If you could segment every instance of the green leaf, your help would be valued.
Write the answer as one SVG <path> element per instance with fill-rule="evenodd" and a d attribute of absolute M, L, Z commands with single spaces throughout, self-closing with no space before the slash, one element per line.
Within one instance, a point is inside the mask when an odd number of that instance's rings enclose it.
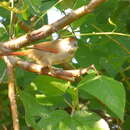
<path fill-rule="evenodd" d="M 34 97 L 30 94 L 26 92 L 25 93 L 24 91 L 20 93 L 20 98 L 22 101 L 24 106 L 25 112 L 25 119 L 28 126 L 32 126 L 33 127 L 38 128 L 38 127 L 37 123 L 40 119 L 48 114 L 48 110 L 43 107 L 42 105 L 38 104 L 38 103 Z"/>
<path fill-rule="evenodd" d="M 113 15 L 114 11 L 117 9 L 119 0 L 111 0 L 107 1 L 102 4 L 100 4 L 102 5 L 93 12 L 96 14 L 96 19 L 98 23 L 102 24 L 106 23 L 109 17 Z"/>
<path fill-rule="evenodd" d="M 60 129 L 67 130 L 93 130 L 109 130 L 107 123 L 96 114 L 94 113 L 89 113 L 85 111 L 78 111 L 71 116 L 66 112 L 62 110 L 50 111 L 48 108 L 48 110 L 44 107 L 36 102 L 35 98 L 28 93 L 26 92 L 21 92 L 20 95 L 20 99 L 22 100 L 25 110 L 25 118 L 27 125 L 36 128 L 34 129 L 43 130 L 41 129 L 50 130 L 62 130 Z"/>
<path fill-rule="evenodd" d="M 26 86 L 27 86 L 38 76 L 34 73 L 29 72 L 17 67 L 15 72 L 17 81 L 17 85 L 23 87 L 21 88 L 26 88 Z"/>
<path fill-rule="evenodd" d="M 123 125 L 123 129 L 126 130 L 130 130 L 130 125 L 129 120 L 130 122 L 130 116 L 128 114 L 126 118 L 126 119 Z"/>
<path fill-rule="evenodd" d="M 96 76 L 95 78 L 95 76 L 92 78 L 88 78 L 90 79 L 85 78 L 83 81 L 82 80 L 78 86 L 80 89 L 81 90 L 87 93 L 88 93 L 93 96 L 97 99 L 103 104 L 110 110 L 119 118 L 123 121 L 124 116 L 125 100 L 125 91 L 123 85 L 119 82 L 111 78 L 104 76 Z M 87 97 L 86 98 L 87 100 Z"/>
<path fill-rule="evenodd" d="M 73 120 L 76 125 L 77 130 L 110 130 L 108 125 L 106 121 L 105 123 L 105 120 L 100 118 L 97 114 L 90 112 L 92 113 L 85 111 L 77 111 L 72 117 Z"/>
<path fill-rule="evenodd" d="M 108 75 L 113 76 L 113 77 L 122 70 L 122 66 L 126 60 L 127 58 L 128 60 L 128 54 L 122 49 L 122 45 L 119 45 L 117 44 L 112 40 L 104 36 L 92 36 L 87 38 L 85 37 L 80 41 L 79 42 L 79 48 L 76 54 L 76 57 L 79 63 L 82 67 L 88 66 L 92 64 L 94 64 L 95 65 L 97 69 L 105 70 L 106 71 Z M 122 44 L 123 39 L 120 38 L 121 42 L 120 44 Z M 86 40 L 89 40 L 88 44 L 87 42 L 86 44 Z M 129 41 L 130 43 L 129 38 L 128 41 L 126 40 L 127 43 Z M 115 41 L 117 38 L 116 39 L 113 38 Z"/>
<path fill-rule="evenodd" d="M 91 1 L 89 0 L 75 0 L 75 2 L 73 8 L 73 9 L 77 8 L 81 8 L 79 7 L 86 5 Z"/>
<path fill-rule="evenodd" d="M 6 18 L 6 19 L 9 24 L 9 18 L 10 14 L 9 16 L 9 11 L 4 8 L 1 8 L 0 6 L 0 12 L 4 12 L 0 14 L 1 17 Z"/>
<path fill-rule="evenodd" d="M 41 5 L 41 0 L 25 0 L 24 3 L 26 5 L 28 5 L 29 9 L 30 12 L 35 13 L 33 12 L 37 13 L 40 13 L 40 10 L 39 10 L 42 4 Z"/>
<path fill-rule="evenodd" d="M 63 9 L 72 8 L 73 7 L 76 0 L 64 0 L 60 3 L 62 9 L 65 8 Z"/>
<path fill-rule="evenodd" d="M 40 119 L 42 120 L 39 122 L 39 124 L 40 130 L 44 129 L 47 130 L 51 129 L 52 130 L 60 130 L 60 128 L 64 128 L 62 126 L 66 120 L 70 120 L 69 114 L 64 111 L 60 110 L 56 110 L 56 111 L 50 113 L 47 118 Z M 64 130 L 66 130 L 66 127 L 68 130 L 69 127 L 65 125 Z"/>
<path fill-rule="evenodd" d="M 81 39 L 79 42 L 79 48 L 77 52 L 76 57 L 81 67 L 86 66 L 87 66 L 91 64 L 95 65 L 97 69 L 100 69 L 106 72 L 105 74 L 115 77 L 122 69 L 123 64 L 125 64 L 125 61 L 128 59 L 127 48 L 129 51 L 130 47 L 130 39 L 126 37 L 106 35 L 102 36 L 98 35 L 100 36 L 87 36 L 81 37 Z M 119 16 L 117 19 L 117 13 L 115 16 L 114 12 L 117 12 L 118 5 L 122 5 L 121 4 L 118 0 L 110 0 L 106 2 L 105 2 L 98 7 L 94 12 L 90 14 L 85 16 L 87 20 L 82 20 L 82 18 L 73 23 L 71 24 L 75 27 L 80 25 L 80 33 L 83 34 L 91 33 L 96 32 L 105 32 L 107 31 L 112 32 L 115 27 L 109 23 L 108 19 L 112 18 L 111 19 L 116 25 L 118 29 L 117 31 L 126 33 L 126 20 L 128 24 L 129 23 L 130 23 L 129 17 L 128 15 L 130 11 L 129 12 L 130 9 L 124 9 L 123 14 L 118 14 Z M 128 5 L 128 2 L 124 2 L 127 3 Z"/>
<path fill-rule="evenodd" d="M 29 86 L 26 87 L 27 92 L 28 91 L 33 90 L 30 88 L 34 88 L 35 90 L 35 94 L 37 101 L 43 104 L 54 106 L 63 106 L 67 103 L 64 102 L 64 95 L 67 89 L 70 85 L 69 83 L 63 80 L 58 79 L 47 76 L 37 76 L 37 78 L 31 82 Z"/>
<path fill-rule="evenodd" d="M 73 114 L 75 115 L 70 116 L 64 111 L 60 110 L 56 110 L 58 111 L 55 111 L 51 113 L 50 113 L 48 117 L 43 119 L 39 122 L 39 125 L 41 129 L 40 130 L 44 129 L 47 130 L 51 130 L 49 129 L 54 130 L 109 130 L 108 124 L 96 114 L 94 113 L 89 113 L 85 111 L 78 111 Z"/>

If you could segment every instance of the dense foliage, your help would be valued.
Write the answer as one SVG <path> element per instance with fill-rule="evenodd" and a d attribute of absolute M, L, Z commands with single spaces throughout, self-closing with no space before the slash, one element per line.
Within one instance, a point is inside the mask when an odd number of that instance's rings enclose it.
<path fill-rule="evenodd" d="M 130 85 L 129 79 L 130 73 L 130 69 L 129 65 L 130 61 L 130 57 L 128 53 L 130 48 L 130 6 L 130 0 L 107 0 L 91 13 L 77 20 L 70 25 L 73 32 L 77 32 L 77 27 L 81 37 L 78 36 L 78 43 L 79 47 L 75 57 L 78 62 L 72 64 L 77 68 L 82 68 L 87 67 L 92 64 L 94 64 L 99 74 L 92 70 L 91 69 L 87 75 L 81 77 L 81 80 L 72 83 L 63 80 L 28 72 L 16 66 L 15 74 L 17 87 L 16 86 L 17 101 L 20 123 L 21 130 L 28 130 L 33 127 L 36 130 L 109 130 L 109 126 L 113 130 L 117 129 L 128 130 L 130 129 L 129 121 L 130 117 L 130 97 L 129 99 Z M 20 26 L 21 21 L 29 28 L 33 30 L 37 29 L 45 24 L 48 24 L 48 18 L 47 11 L 53 7 L 55 7 L 64 14 L 66 9 L 70 8 L 74 10 L 84 5 L 90 1 L 88 0 L 65 0 L 61 2 L 56 0 L 15 0 L 15 8 L 9 8 L 8 0 L 4 5 L 1 0 L 0 7 L 0 42 L 9 41 L 9 32 L 10 28 L 14 28 L 13 33 L 16 37 L 26 34 L 26 30 Z M 12 128 L 12 121 L 9 108 L 8 91 L 8 84 L 7 75 L 5 74 L 6 66 L 1 58 L 0 63 L 0 130 L 5 127 L 9 129 Z M 74 34 L 64 29 L 57 32 L 61 38 L 70 35 Z M 15 19 L 12 26 L 10 22 L 10 13 L 11 11 L 15 12 Z M 40 41 L 52 40 L 52 36 Z"/>

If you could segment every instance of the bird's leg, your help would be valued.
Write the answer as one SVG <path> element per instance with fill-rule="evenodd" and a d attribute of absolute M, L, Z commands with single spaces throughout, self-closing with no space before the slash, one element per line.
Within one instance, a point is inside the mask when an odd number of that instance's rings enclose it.
<path fill-rule="evenodd" d="M 51 75 L 52 74 L 53 75 L 54 73 L 54 75 L 58 72 L 63 72 L 64 69 L 62 68 L 58 68 L 58 69 L 51 65 L 48 65 L 47 67 Z"/>
<path fill-rule="evenodd" d="M 47 67 L 49 71 L 49 73 L 53 75 L 54 73 L 55 75 L 55 72 L 52 66 L 52 65 L 49 64 Z"/>

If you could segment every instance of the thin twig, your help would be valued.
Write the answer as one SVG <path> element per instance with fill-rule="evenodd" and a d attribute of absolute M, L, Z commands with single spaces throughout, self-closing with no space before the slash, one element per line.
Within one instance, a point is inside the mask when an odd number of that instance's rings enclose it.
<path fill-rule="evenodd" d="M 5 63 L 6 61 L 7 67 L 8 81 L 8 96 L 10 103 L 12 117 L 13 123 L 13 130 L 20 130 L 19 120 L 18 115 L 17 107 L 16 100 L 15 85 L 15 80 L 14 71 L 14 67 L 11 63 L 8 57 L 5 56 L 4 59 Z"/>
<path fill-rule="evenodd" d="M 113 41 L 121 48 L 128 54 L 128 52 L 129 52 L 127 48 L 117 40 L 112 38 L 113 37 L 109 36 L 110 35 L 112 34 L 107 35 L 109 34 L 106 33 L 105 36 L 106 34 L 106 38 L 107 37 Z M 96 26 L 92 24 L 92 26 L 96 29 L 101 32 L 103 32 L 103 30 Z M 118 35 L 120 34 L 120 36 L 126 36 L 120 33 L 115 33 L 117 34 L 115 35 L 119 34 Z"/>
<path fill-rule="evenodd" d="M 15 14 L 12 10 L 11 12 L 10 17 L 10 24 L 9 33 L 11 40 L 13 38 L 14 34 L 14 18 Z M 11 8 L 14 8 L 14 0 L 10 0 L 11 6 Z"/>
<path fill-rule="evenodd" d="M 95 32 L 89 33 L 75 34 L 77 36 L 96 36 L 107 35 L 111 35 L 120 36 L 129 37 L 130 39 L 130 34 L 128 34 L 117 32 L 104 32 L 100 30 L 102 32 Z M 70 37 L 75 35 L 65 35 L 67 36 L 63 36 L 66 37 Z"/>

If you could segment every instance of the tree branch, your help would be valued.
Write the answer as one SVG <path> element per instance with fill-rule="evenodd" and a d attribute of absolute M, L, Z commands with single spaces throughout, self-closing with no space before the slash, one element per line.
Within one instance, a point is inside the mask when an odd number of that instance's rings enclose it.
<path fill-rule="evenodd" d="M 4 59 L 7 65 L 8 79 L 8 95 L 10 103 L 12 117 L 13 123 L 13 129 L 16 130 L 20 130 L 19 120 L 18 115 L 17 107 L 16 100 L 15 85 L 14 69 L 14 68 L 9 59 L 7 59 L 9 58 L 5 56 Z"/>
<path fill-rule="evenodd" d="M 89 4 L 81 7 L 65 16 L 53 23 L 48 25 L 45 25 L 38 29 L 33 31 L 30 33 L 24 35 L 16 39 L 11 40 L 3 43 L 3 46 L 9 49 L 19 49 L 19 48 L 28 44 L 34 41 L 35 41 L 39 40 L 48 36 L 54 32 L 55 32 L 61 29 L 67 25 L 78 19 L 83 16 L 90 13 L 99 5 L 103 2 L 107 1 L 105 0 L 91 0 Z"/>
<path fill-rule="evenodd" d="M 36 64 L 21 60 L 20 58 L 12 56 L 8 56 L 9 58 L 9 59 L 13 65 L 16 65 L 25 70 L 30 71 L 28 72 L 33 72 L 43 75 L 47 75 L 53 77 L 59 78 L 60 79 L 67 80 L 72 82 L 75 81 L 76 78 L 80 77 L 80 76 L 88 73 L 88 71 L 92 68 L 93 70 L 93 66 L 91 66 L 87 68 L 72 70 L 63 70 L 60 68 L 61 69 L 53 67 L 52 70 L 55 73 L 50 73 L 50 70 L 48 68 L 44 68 L 43 66 Z"/>

